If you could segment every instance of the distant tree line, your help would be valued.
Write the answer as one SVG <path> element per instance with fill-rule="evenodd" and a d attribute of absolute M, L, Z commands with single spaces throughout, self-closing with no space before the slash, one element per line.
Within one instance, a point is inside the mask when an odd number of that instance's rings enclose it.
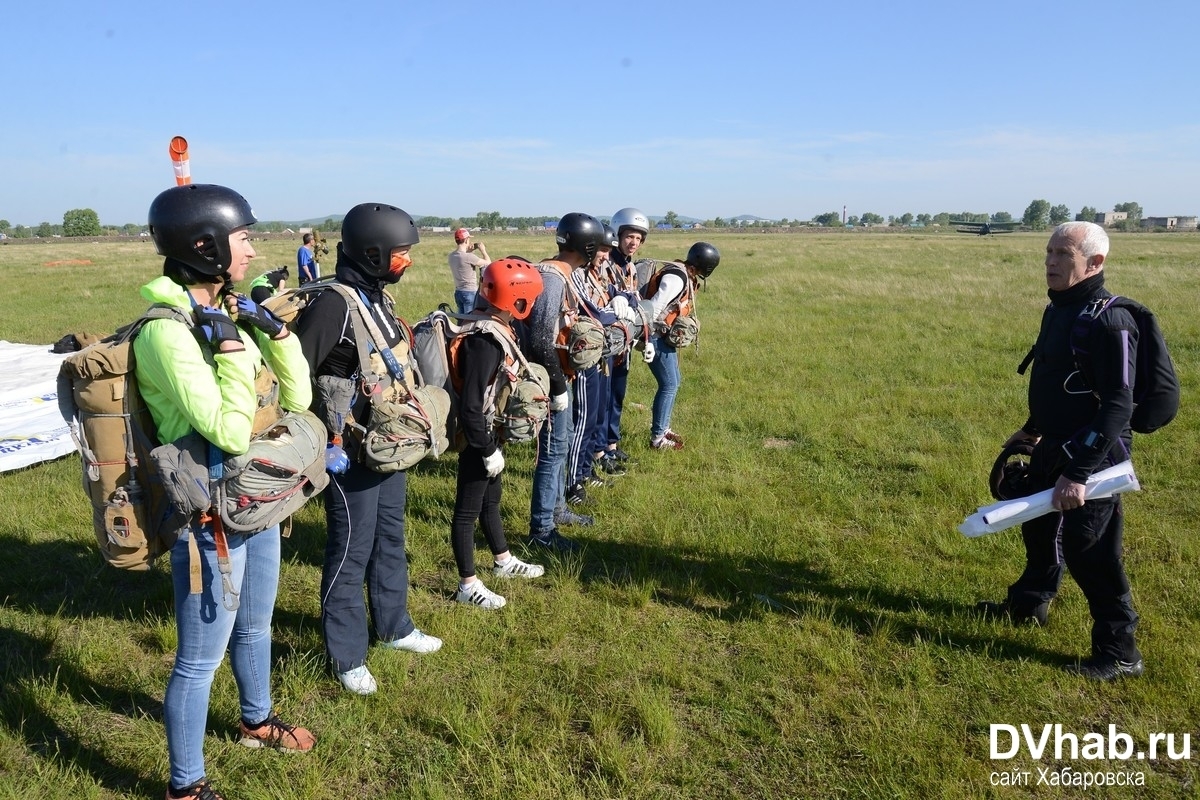
<path fill-rule="evenodd" d="M 965 211 L 957 213 L 882 215 L 871 212 L 848 216 L 843 223 L 841 212 L 831 211 L 814 216 L 809 222 L 784 218 L 777 220 L 727 220 L 719 216 L 703 222 L 704 227 L 778 227 L 783 226 L 860 227 L 881 226 L 902 227 L 949 226 L 952 221 L 1007 223 L 1015 221 L 1012 214 L 1003 210 L 991 213 Z M 0 233 L 13 238 L 34 238 L 139 235 L 146 227 L 132 222 L 119 226 L 101 225 L 95 210 L 84 208 L 65 211 L 61 225 L 43 222 L 36 226 L 13 225 L 6 219 L 0 219 Z M 420 227 L 467 228 L 489 231 L 512 229 L 520 231 L 543 228 L 559 218 L 550 216 L 505 217 L 498 211 L 479 212 L 472 217 L 421 217 L 417 220 Z M 1027 206 L 1019 222 L 1033 230 L 1041 230 L 1073 219 L 1070 210 L 1065 204 L 1052 205 L 1045 199 L 1035 199 Z M 1112 211 L 1126 213 L 1127 217 L 1110 226 L 1121 230 L 1138 230 L 1143 216 L 1142 206 L 1135 202 L 1117 203 Z M 297 224 L 282 221 L 262 221 L 256 224 L 256 231 L 283 233 Z M 340 220 L 328 218 L 316 228 L 323 233 L 340 233 Z M 1084 206 L 1073 218 L 1077 220 L 1093 221 L 1098 213 L 1094 207 Z M 668 211 L 661 222 L 674 228 L 684 227 L 675 211 Z"/>
<path fill-rule="evenodd" d="M 843 222 L 841 213 L 832 211 L 814 216 L 811 221 L 812 225 L 827 227 L 839 227 L 844 224 L 852 227 L 885 225 L 895 227 L 924 226 L 949 226 L 952 220 L 970 222 L 1012 223 L 1014 219 L 1011 213 L 1004 211 L 985 213 L 965 211 L 957 213 L 943 212 L 931 215 L 906 213 L 901 215 L 884 217 L 871 212 L 849 216 Z M 1085 206 L 1073 218 L 1069 207 L 1064 204 L 1052 205 L 1047 199 L 1032 200 L 1020 219 L 1021 224 L 1033 230 L 1041 230 L 1071 220 L 1094 221 L 1097 215 L 1095 207 Z M 1117 203 L 1113 210 L 1117 212 L 1126 212 L 1129 216 L 1110 227 L 1126 230 L 1139 230 L 1143 212 L 1142 208 L 1137 202 Z"/>

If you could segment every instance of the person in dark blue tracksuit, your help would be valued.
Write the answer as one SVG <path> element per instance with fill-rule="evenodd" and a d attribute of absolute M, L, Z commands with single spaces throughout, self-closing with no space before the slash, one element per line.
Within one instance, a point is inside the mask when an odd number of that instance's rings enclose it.
<path fill-rule="evenodd" d="M 363 587 L 366 583 L 372 633 L 386 648 L 426 654 L 441 648 L 441 640 L 417 630 L 407 608 L 408 577 L 405 540 L 406 473 L 402 472 L 377 473 L 354 458 L 343 473 L 335 473 L 324 495 L 328 535 L 321 587 L 322 626 L 328 657 L 339 680 L 348 691 L 365 696 L 376 691 L 377 683 L 365 664 L 370 636 Z M 344 217 L 335 270 L 337 281 L 358 291 L 390 347 L 401 341 L 400 327 L 384 287 L 398 281 L 411 262 L 408 252 L 420 239 L 410 215 L 388 204 L 366 203 L 354 207 Z M 341 293 L 326 289 L 302 312 L 296 330 L 320 396 L 321 376 L 361 382 L 360 365 L 348 303 Z M 351 412 L 359 425 L 366 426 L 370 408 L 360 390 Z M 341 437 L 343 430 L 330 430 L 331 437 Z"/>
<path fill-rule="evenodd" d="M 1027 559 L 1024 572 L 1010 587 L 1004 603 L 980 603 L 979 610 L 989 616 L 1005 616 L 1016 622 L 1047 623 L 1049 603 L 1057 594 L 1065 564 L 1087 598 L 1093 619 L 1091 656 L 1067 667 L 1068 671 L 1099 681 L 1141 675 L 1145 666 L 1134 639 L 1138 621 L 1122 560 L 1123 514 L 1120 496 L 1084 501 L 1084 484 L 1092 473 L 1128 459 L 1131 450 L 1132 380 L 1136 367 L 1137 325 L 1128 309 L 1113 307 L 1102 312 L 1091 326 L 1088 342 L 1090 380 L 1084 385 L 1071 348 L 1072 329 L 1081 311 L 1093 301 L 1112 296 L 1105 288 L 1103 268 L 1108 249 L 1108 236 L 1098 224 L 1074 221 L 1057 227 L 1047 244 L 1045 264 L 1049 301 L 1032 354 L 1028 420 L 1006 443 L 1035 442 L 1029 465 L 1030 493 L 1053 488 L 1053 507 L 1059 511 L 1039 517 L 1021 526 Z"/>
<path fill-rule="evenodd" d="M 603 358 L 595 366 L 577 371 L 573 387 L 573 432 L 568 451 L 566 501 L 577 504 L 586 500 L 586 488 L 605 485 L 603 478 L 595 473 L 597 467 L 603 468 L 606 464 L 603 458 L 607 443 L 607 426 L 611 388 L 610 376 L 611 358 Z M 630 324 L 636 315 L 628 297 L 614 294 L 608 282 L 609 252 L 618 244 L 616 235 L 609 225 L 604 225 L 604 240 L 588 266 L 572 273 L 571 281 L 585 313 L 607 328 L 619 322 Z"/>

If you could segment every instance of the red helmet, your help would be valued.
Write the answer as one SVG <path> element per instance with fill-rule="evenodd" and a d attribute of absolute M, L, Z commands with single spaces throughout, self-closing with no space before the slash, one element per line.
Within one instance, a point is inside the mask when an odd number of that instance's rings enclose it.
<path fill-rule="evenodd" d="M 482 270 L 479 292 L 491 305 L 499 309 L 511 312 L 516 319 L 523 320 L 529 316 L 534 302 L 543 289 L 543 282 L 540 272 L 530 263 L 522 259 L 511 257 L 492 262 Z"/>
<path fill-rule="evenodd" d="M 457 243 L 461 243 L 470 237 L 469 230 L 465 228 L 459 228 L 454 231 L 454 238 Z"/>

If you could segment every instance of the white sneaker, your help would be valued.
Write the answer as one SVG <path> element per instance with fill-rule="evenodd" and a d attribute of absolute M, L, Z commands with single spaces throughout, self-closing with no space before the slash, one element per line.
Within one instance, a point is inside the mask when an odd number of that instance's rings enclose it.
<path fill-rule="evenodd" d="M 496 577 L 507 578 L 513 577 L 528 578 L 535 578 L 543 576 L 545 571 L 543 566 L 524 562 L 511 555 L 509 559 L 502 567 L 498 562 L 493 568 L 493 573 Z"/>
<path fill-rule="evenodd" d="M 414 629 L 409 635 L 383 644 L 386 648 L 422 654 L 432 653 L 440 649 L 443 643 L 441 639 L 425 634 L 418 629 Z"/>
<path fill-rule="evenodd" d="M 495 610 L 506 606 L 506 599 L 502 596 L 491 591 L 481 581 L 477 580 L 464 589 L 460 589 L 456 595 L 456 600 L 460 603 L 471 605 L 487 610 Z"/>
<path fill-rule="evenodd" d="M 338 678 L 345 689 L 353 693 L 364 696 L 374 694 L 377 690 L 377 682 L 365 664 L 356 668 L 338 674 Z"/>

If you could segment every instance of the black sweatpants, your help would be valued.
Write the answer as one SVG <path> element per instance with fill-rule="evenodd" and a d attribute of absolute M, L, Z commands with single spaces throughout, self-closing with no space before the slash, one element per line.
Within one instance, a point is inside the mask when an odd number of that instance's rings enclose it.
<path fill-rule="evenodd" d="M 509 550 L 504 532 L 500 512 L 501 490 L 501 476 L 487 477 L 483 462 L 483 451 L 468 446 L 459 456 L 455 507 L 452 520 L 451 543 L 460 578 L 475 576 L 474 539 L 475 521 L 479 520 L 486 540 L 493 555 Z"/>
<path fill-rule="evenodd" d="M 1063 513 L 1051 513 L 1025 523 L 1021 527 L 1027 558 L 1025 570 L 1008 591 L 1010 608 L 1019 617 L 1057 594 L 1065 565 L 1087 598 L 1093 622 L 1091 640 L 1093 656 L 1112 656 L 1127 661 L 1135 661 L 1141 657 L 1133 638 L 1139 618 L 1133 606 L 1130 584 L 1123 567 L 1123 511 L 1119 494 L 1111 498 L 1087 501 L 1082 507 Z M 1059 470 L 1045 467 L 1045 459 L 1057 452 L 1058 444 L 1043 448 L 1040 443 L 1030 463 L 1034 492 L 1054 486 Z"/>

